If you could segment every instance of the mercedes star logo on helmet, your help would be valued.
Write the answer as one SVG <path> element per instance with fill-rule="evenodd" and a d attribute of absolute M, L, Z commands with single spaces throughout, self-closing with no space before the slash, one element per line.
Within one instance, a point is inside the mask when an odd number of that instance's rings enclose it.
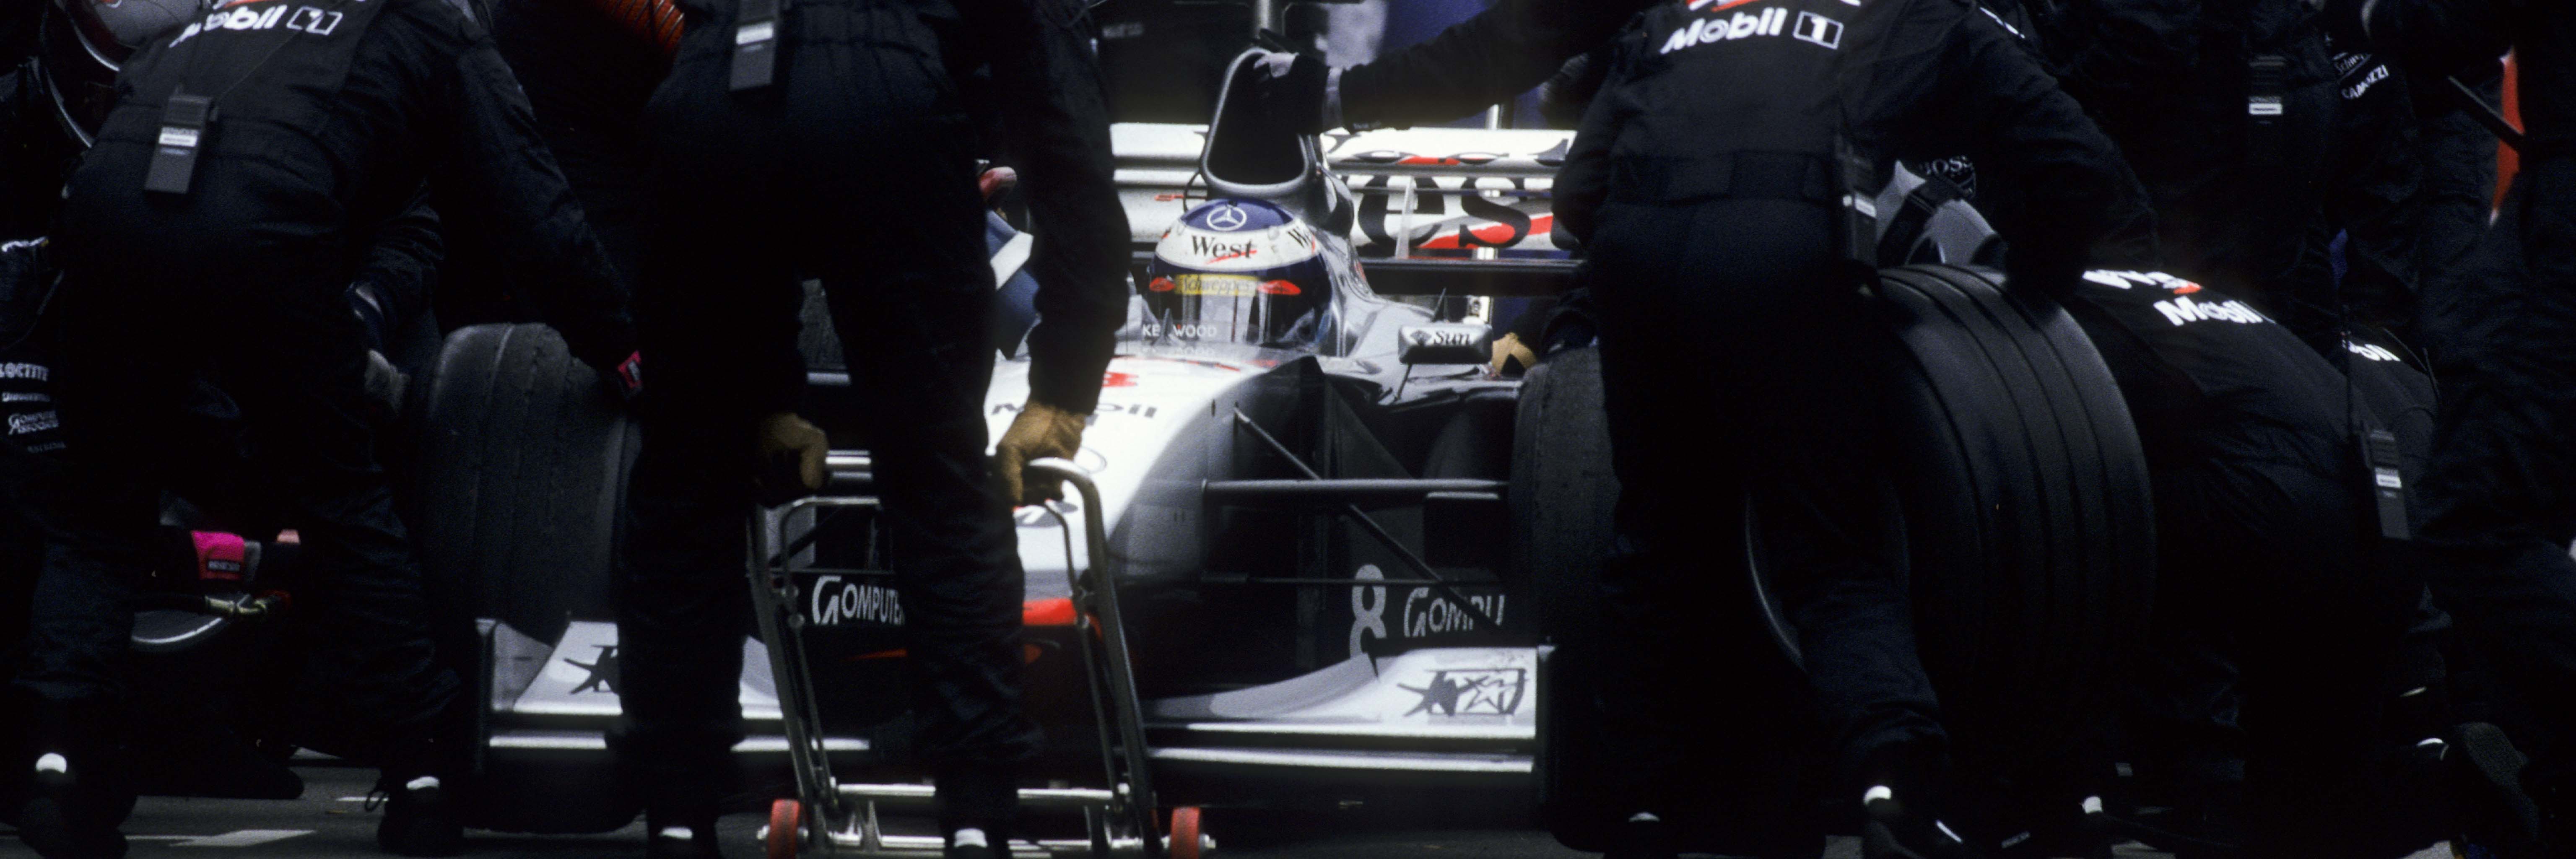
<path fill-rule="evenodd" d="M 1220 231 L 1233 231 L 1243 228 L 1249 220 L 1245 212 L 1237 206 L 1228 205 L 1210 213 L 1205 220 L 1206 225 L 1212 229 Z"/>

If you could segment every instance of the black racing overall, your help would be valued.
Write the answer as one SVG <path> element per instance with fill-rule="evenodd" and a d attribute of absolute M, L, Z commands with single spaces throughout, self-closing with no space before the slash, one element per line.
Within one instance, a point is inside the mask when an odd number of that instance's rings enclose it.
<path fill-rule="evenodd" d="M 2362 478 L 2355 423 L 2378 426 L 2370 398 L 2290 330 L 2236 298 L 2169 276 L 2094 272 L 2066 303 L 2118 380 L 2144 446 L 2155 492 L 2158 568 L 2155 621 L 2122 690 L 2124 732 L 2137 774 L 2172 789 L 2177 806 L 2231 825 L 2238 796 L 2254 856 L 2386 856 L 2409 809 L 2387 793 L 2394 774 L 2381 727 L 2394 695 L 2386 688 L 2423 582 L 2402 572 L 2381 540 L 2379 513 Z"/>
<path fill-rule="evenodd" d="M 1073 26 L 1081 7 L 1063 0 L 683 0 L 691 20 L 672 72 L 646 108 L 651 150 L 638 322 L 656 373 L 631 491 L 630 568 L 619 587 L 625 718 L 611 743 L 655 785 L 646 814 L 677 819 L 711 816 L 718 794 L 710 778 L 744 733 L 735 689 L 749 617 L 742 571 L 754 423 L 766 414 L 795 410 L 806 377 L 797 345 L 802 278 L 819 278 L 859 397 L 871 405 L 860 428 L 874 459 L 915 681 L 905 690 L 921 728 L 917 745 L 937 780 L 943 831 L 1005 828 L 1016 809 L 1015 771 L 1038 750 L 1039 733 L 1022 711 L 1019 631 L 1023 576 L 1007 501 L 988 479 L 985 397 L 996 359 L 991 343 L 993 281 L 977 184 L 978 94 L 992 99 L 1043 239 L 1032 260 L 1044 320 L 1030 337 L 1032 396 L 1083 414 L 1092 409 L 1124 308 L 1125 220 L 1111 188 L 1106 117 L 1095 72 Z M 995 84 L 984 92 L 960 84 L 987 64 Z"/>
<path fill-rule="evenodd" d="M 448 231 L 486 233 L 526 278 L 523 289 L 584 363 L 610 371 L 635 350 L 623 293 L 549 155 L 533 133 L 528 106 L 488 36 L 447 0 L 235 0 L 145 45 L 122 67 L 119 99 L 72 179 L 55 239 L 67 275 L 57 293 L 64 341 L 59 394 L 76 490 L 58 494 L 62 522 L 38 589 L 37 659 L 16 685 L 64 712 L 105 706 L 123 694 L 114 673 L 131 622 L 123 598 L 142 573 L 162 491 L 171 482 L 190 386 L 209 380 L 237 404 L 254 480 L 249 500 L 300 533 L 304 549 L 294 628 L 304 681 L 290 731 L 302 744 L 383 764 L 391 800 L 377 830 L 382 847 L 415 854 L 461 849 L 461 829 L 442 793 L 459 773 L 470 699 L 436 658 L 439 625 L 428 606 L 421 572 L 378 460 L 366 387 L 367 335 L 344 297 L 388 227 L 428 189 Z M 106 725 L 74 714 L 67 725 Z"/>
<path fill-rule="evenodd" d="M 528 108 L 489 37 L 446 0 L 235 0 L 145 45 L 122 67 L 119 99 L 74 175 L 54 242 L 67 275 L 55 296 L 65 346 L 58 383 L 74 489 L 56 497 L 61 529 L 39 584 L 35 657 L 15 687 L 41 699 L 79 733 L 109 723 L 77 714 L 106 707 L 124 694 L 115 670 L 132 620 L 123 599 L 142 572 L 162 493 L 176 473 L 190 387 L 209 379 L 238 405 L 259 504 L 301 535 L 306 578 L 294 595 L 305 679 L 293 732 L 302 744 L 384 764 L 396 792 L 378 835 L 401 850 L 452 850 L 458 837 L 421 776 L 457 770 L 432 737 L 469 728 L 455 675 L 438 664 L 420 568 L 379 466 L 365 387 L 366 335 L 344 296 L 383 228 L 429 188 L 450 231 L 487 231 L 577 356 L 596 368 L 612 368 L 634 350 L 624 298 L 551 159 L 532 132 Z"/>
<path fill-rule="evenodd" d="M 1753 657 L 1709 653 L 1708 631 L 1754 618 L 1736 543 L 1748 492 L 1760 513 L 1766 552 L 1778 569 L 1813 689 L 1848 778 L 1878 758 L 1937 756 L 1944 741 L 1932 690 L 1917 659 L 1888 476 L 1889 439 L 1880 389 L 1893 341 L 1877 323 L 1837 242 L 1840 208 L 1833 154 L 1842 119 L 1832 83 L 1854 6 L 1842 0 L 1714 2 L 1653 8 L 1588 115 L 1577 150 L 1607 145 L 1608 186 L 1592 234 L 1588 283 L 1599 300 L 1605 397 L 1621 494 L 1617 509 L 1618 547 L 1602 582 L 1618 640 L 1602 699 L 1633 775 L 1636 807 L 1669 817 L 1667 785 L 1692 781 L 1676 748 L 1689 737 L 1732 733 L 1744 752 L 1793 741 L 1796 728 L 1753 715 L 1778 706 L 1745 704 L 1714 715 L 1680 688 L 1732 690 L 1754 700 L 1778 695 Z"/>
<path fill-rule="evenodd" d="M 2421 540 L 2437 601 L 2456 618 L 2472 653 L 2493 666 L 2508 693 L 2501 722 L 2535 761 L 2521 779 L 2552 818 L 2552 848 L 2564 852 L 2576 841 L 2576 717 L 2556 699 L 2576 678 L 2576 562 L 2564 550 L 2576 533 L 2576 334 L 2576 8 L 2566 4 L 2413 0 L 2372 7 L 2371 32 L 2404 34 L 2376 47 L 2431 69 L 2454 68 L 2462 58 L 2481 66 L 2499 41 L 2511 41 L 2525 132 L 2518 171 L 2493 223 L 2446 277 L 2428 279 L 2418 322 L 2443 393 L 2433 461 L 2422 485 L 2426 517 Z"/>
<path fill-rule="evenodd" d="M 344 90 L 352 55 L 387 1 L 270 0 L 217 9 L 134 58 L 123 81 L 131 87 L 77 174 L 59 239 L 68 276 L 60 291 L 65 345 L 60 392 L 73 463 L 87 477 L 63 508 L 78 527 L 52 551 L 38 596 L 35 660 L 16 685 L 63 706 L 112 700 L 124 694 L 114 669 L 131 617 L 122 600 L 143 568 L 142 548 L 156 520 L 175 414 L 201 369 L 239 402 L 279 518 L 298 531 L 322 571 L 315 592 L 296 594 L 315 622 L 317 673 L 338 686 L 348 753 L 371 757 L 396 737 L 416 734 L 456 696 L 457 679 L 433 665 L 419 569 L 392 510 L 389 484 L 375 461 L 362 388 L 365 348 L 341 294 L 356 264 L 345 224 L 343 177 L 293 159 L 312 148 L 310 132 L 331 120 L 330 95 Z M 218 113 L 196 136 L 188 190 L 174 195 L 144 190 L 144 175 L 166 139 L 162 108 L 181 90 L 214 98 Z"/>

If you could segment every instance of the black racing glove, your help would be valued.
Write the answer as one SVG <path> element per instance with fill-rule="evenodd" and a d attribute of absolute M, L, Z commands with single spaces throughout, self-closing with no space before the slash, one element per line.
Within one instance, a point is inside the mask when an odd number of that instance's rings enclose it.
<path fill-rule="evenodd" d="M 1270 52 L 1255 61 L 1256 71 L 1248 81 L 1254 113 L 1293 135 L 1317 134 L 1340 124 L 1338 113 L 1329 102 L 1327 87 L 1332 72 L 1318 56 L 1302 53 Z"/>
<path fill-rule="evenodd" d="M 352 282 L 343 295 L 365 332 L 367 348 L 381 352 L 386 349 L 387 338 L 396 323 L 392 318 L 393 304 L 380 287 L 366 281 Z"/>
<path fill-rule="evenodd" d="M 369 349 L 366 354 L 368 361 L 363 380 L 363 387 L 369 407 L 369 417 L 378 426 L 390 426 L 399 421 L 407 396 L 409 377 L 393 364 L 380 350 Z"/>

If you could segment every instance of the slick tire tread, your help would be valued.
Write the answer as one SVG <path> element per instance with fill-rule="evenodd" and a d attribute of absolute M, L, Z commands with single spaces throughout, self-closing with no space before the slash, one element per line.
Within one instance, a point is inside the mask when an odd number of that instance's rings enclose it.
<path fill-rule="evenodd" d="M 459 587 L 477 617 L 495 618 L 540 641 L 558 638 L 573 615 L 607 618 L 608 576 L 614 557 L 625 478 L 638 443 L 637 428 L 607 396 L 590 368 L 573 359 L 559 335 L 542 325 L 472 326 L 452 333 L 427 376 L 426 413 L 418 430 L 419 490 L 411 523 L 427 574 Z"/>
<path fill-rule="evenodd" d="M 640 440 L 639 429 L 551 328 L 531 324 L 492 324 L 462 328 L 449 335 L 435 360 L 413 384 L 422 391 L 413 434 L 414 476 L 405 511 L 433 598 L 542 641 L 558 641 L 573 618 L 612 619 L 611 585 L 622 535 L 623 494 Z M 601 760 L 527 759 L 488 755 L 465 817 L 474 828 L 533 833 L 596 833 L 620 829 L 637 814 Z M 474 677 L 462 677 L 467 695 L 485 686 Z M 460 671 L 488 671 L 479 664 L 450 666 Z"/>
<path fill-rule="evenodd" d="M 1601 780 L 1597 732 L 1582 729 L 1591 686 L 1578 680 L 1596 673 L 1588 666 L 1596 657 L 1586 643 L 1598 637 L 1603 611 L 1597 589 L 1602 563 L 1612 546 L 1612 522 L 1618 487 L 1611 461 L 1597 349 L 1581 348 L 1551 353 L 1525 375 L 1516 406 L 1507 498 L 1511 525 L 1507 567 L 1524 583 L 1532 603 L 1540 608 L 1539 635 L 1558 646 L 1540 688 L 1544 696 L 1539 761 L 1541 816 L 1561 842 L 1587 850 L 1606 839 L 1607 808 L 1587 799 Z"/>
<path fill-rule="evenodd" d="M 1541 635 L 1563 641 L 1589 637 L 1602 618 L 1596 586 L 1602 562 L 1610 553 L 1618 484 L 1612 468 L 1597 349 L 1586 348 L 1564 350 L 1548 357 L 1525 375 L 1515 416 L 1509 479 L 1509 504 L 1513 537 L 1509 566 L 1525 578 L 1541 611 Z"/>
<path fill-rule="evenodd" d="M 1900 494 L 1906 509 L 1919 640 L 1961 763 L 1974 774 L 2005 777 L 2064 755 L 2096 713 L 2117 644 L 2143 626 L 2153 575 L 2153 516 L 2143 456 L 2132 420 L 2104 363 L 2062 308 L 2005 290 L 1986 274 L 1948 266 L 1913 266 L 1884 273 L 1884 304 L 1909 357 L 1899 381 Z"/>

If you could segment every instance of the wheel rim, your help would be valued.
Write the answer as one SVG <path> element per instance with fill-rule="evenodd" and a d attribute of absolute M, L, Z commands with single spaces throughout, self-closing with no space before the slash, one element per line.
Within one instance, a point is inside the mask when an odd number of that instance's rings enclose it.
<path fill-rule="evenodd" d="M 790 859 L 798 854 L 803 820 L 803 808 L 800 802 L 794 799 L 779 799 L 774 801 L 770 813 L 769 826 L 766 841 L 766 855 L 771 859 Z"/>

